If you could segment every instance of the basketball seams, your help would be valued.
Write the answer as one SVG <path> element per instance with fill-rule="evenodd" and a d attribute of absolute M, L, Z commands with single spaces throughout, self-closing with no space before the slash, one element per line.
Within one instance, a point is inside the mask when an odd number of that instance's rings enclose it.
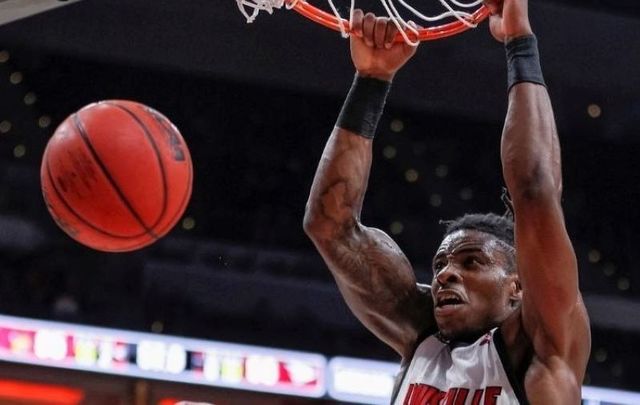
<path fill-rule="evenodd" d="M 168 203 L 167 202 L 168 190 L 166 170 L 161 153 L 148 128 L 140 117 L 128 108 L 118 103 L 106 101 L 104 103 L 117 108 L 125 112 L 140 126 L 152 147 L 155 153 L 159 165 L 162 182 L 163 195 L 162 198 L 162 207 L 160 213 L 155 221 L 154 220 L 150 226 L 149 224 L 149 229 L 152 230 L 161 222 L 166 212 Z"/>
<path fill-rule="evenodd" d="M 153 229 L 148 227 L 144 222 L 138 213 L 124 194 L 99 156 L 93 146 L 78 114 L 79 113 L 72 114 L 72 120 L 77 132 L 103 174 L 125 207 L 133 217 L 144 230 L 146 234 L 156 240 L 159 238 L 153 231 Z"/>
<path fill-rule="evenodd" d="M 127 252 L 147 246 L 164 236 L 173 228 L 183 215 L 192 194 L 194 173 L 190 152 L 179 132 L 166 117 L 145 105 L 124 100 L 105 100 L 86 107 L 70 115 L 57 129 L 44 152 L 41 173 L 43 195 L 55 222 L 73 239 L 92 248 L 109 252 Z M 89 199 L 83 197 L 78 201 L 74 194 L 83 190 L 66 190 L 67 176 L 76 177 L 75 169 L 66 166 L 65 162 L 70 159 L 77 166 L 77 159 L 84 162 L 82 168 L 90 171 L 78 173 L 81 177 L 90 174 L 93 182 L 100 186 L 96 192 L 89 184 Z M 130 155 L 127 151 L 133 147 L 144 153 L 143 160 L 128 162 Z M 132 182 L 128 177 L 139 168 L 150 177 L 138 177 Z M 113 123 L 122 128 L 119 133 L 113 134 L 108 130 Z M 124 222 L 129 223 L 123 235 L 120 229 Z M 150 192 L 156 197 L 150 201 L 144 201 Z M 64 138 L 59 132 L 69 133 L 72 137 Z M 111 146 L 110 141 L 114 135 L 116 143 Z M 140 139 L 143 133 L 147 142 Z M 76 187 L 74 179 L 70 187 Z M 93 215 L 98 214 L 98 223 Z M 133 168 L 127 163 L 135 163 Z"/>
<path fill-rule="evenodd" d="M 192 165 L 189 165 L 189 174 L 188 181 L 189 187 L 186 189 L 181 202 L 173 217 L 162 230 L 158 232 L 159 235 L 163 235 L 169 231 L 177 222 L 180 216 L 182 216 L 187 205 L 189 201 L 192 190 L 192 184 L 193 174 Z"/>
<path fill-rule="evenodd" d="M 55 182 L 51 170 L 49 160 L 47 156 L 48 154 L 45 150 L 45 157 L 44 161 L 46 162 L 45 166 L 48 180 L 56 196 L 66 209 L 70 213 L 78 220 L 82 223 L 98 233 L 115 239 L 124 240 L 136 239 L 147 234 L 148 233 L 143 233 L 131 236 L 126 236 L 113 234 L 98 227 L 78 213 L 68 202 L 58 188 Z"/>
<path fill-rule="evenodd" d="M 189 165 L 189 171 L 188 184 L 190 185 L 187 189 L 184 194 L 181 202 L 173 217 L 160 231 L 156 230 L 156 232 L 161 238 L 170 231 L 177 222 L 180 216 L 184 215 L 184 210 L 189 201 L 192 190 L 191 181 L 192 183 L 193 173 L 192 167 L 193 166 Z M 143 241 L 139 243 L 122 249 L 112 250 L 112 252 L 124 252 L 133 250 L 147 246 L 149 244 L 148 241 Z"/>

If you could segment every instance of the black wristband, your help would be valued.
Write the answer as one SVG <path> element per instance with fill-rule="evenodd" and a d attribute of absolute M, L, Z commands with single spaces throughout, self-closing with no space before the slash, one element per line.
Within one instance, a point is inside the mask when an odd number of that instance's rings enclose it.
<path fill-rule="evenodd" d="M 534 35 L 528 35 L 515 38 L 505 44 L 508 72 L 508 91 L 516 84 L 523 82 L 530 82 L 546 86 L 541 69 L 537 40 Z"/>
<path fill-rule="evenodd" d="M 383 111 L 387 96 L 391 86 L 390 82 L 374 78 L 363 77 L 356 75 L 350 90 L 346 98 L 341 111 L 337 120 L 336 126 L 373 140 L 378 123 Z"/>

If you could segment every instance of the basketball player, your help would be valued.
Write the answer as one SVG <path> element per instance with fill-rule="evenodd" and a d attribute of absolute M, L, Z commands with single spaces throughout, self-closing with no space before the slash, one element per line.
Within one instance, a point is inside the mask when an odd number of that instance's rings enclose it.
<path fill-rule="evenodd" d="M 537 44 L 529 23 L 527 0 L 485 0 L 492 13 L 489 27 L 494 37 L 505 45 L 508 68 L 508 110 L 501 143 L 503 174 L 512 202 L 514 220 L 492 214 L 469 214 L 448 223 L 443 239 L 433 258 L 433 278 L 431 286 L 417 284 L 411 265 L 398 246 L 383 231 L 364 226 L 359 219 L 372 159 L 372 139 L 395 73 L 414 55 L 416 48 L 403 43 L 393 43 L 396 27 L 386 19 L 356 11 L 352 20 L 351 54 L 356 70 L 355 79 L 320 161 L 311 190 L 304 221 L 305 228 L 336 279 L 339 288 L 351 310 L 365 326 L 402 356 L 403 365 L 394 394 L 394 404 L 580 404 L 581 388 L 590 349 L 590 332 L 587 314 L 579 290 L 576 258 L 565 228 L 561 203 L 562 182 L 559 145 L 552 108 L 540 67 Z"/>

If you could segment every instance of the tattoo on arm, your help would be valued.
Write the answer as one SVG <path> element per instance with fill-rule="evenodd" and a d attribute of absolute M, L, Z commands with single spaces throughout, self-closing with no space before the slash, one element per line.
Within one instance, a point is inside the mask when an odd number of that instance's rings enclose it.
<path fill-rule="evenodd" d="M 346 302 L 358 319 L 377 336 L 401 354 L 406 355 L 424 324 L 429 322 L 429 304 L 424 291 L 417 289 L 415 276 L 408 260 L 392 239 L 381 230 L 364 226 L 360 222 L 360 213 L 367 186 L 371 161 L 371 141 L 336 127 L 325 148 L 312 187 L 305 216 L 305 229 L 320 252 L 331 271 Z"/>

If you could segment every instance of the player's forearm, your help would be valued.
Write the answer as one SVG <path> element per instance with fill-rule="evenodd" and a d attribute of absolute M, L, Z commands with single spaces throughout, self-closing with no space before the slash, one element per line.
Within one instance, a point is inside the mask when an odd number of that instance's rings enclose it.
<path fill-rule="evenodd" d="M 508 73 L 509 105 L 502 140 L 502 158 L 504 177 L 514 202 L 521 197 L 530 198 L 543 195 L 548 197 L 561 191 L 561 178 L 559 145 L 552 107 L 546 87 L 540 62 L 537 38 L 531 33 L 509 39 L 505 45 Z"/>
<path fill-rule="evenodd" d="M 345 232 L 357 225 L 368 180 L 371 164 L 372 142 L 379 119 L 382 113 L 390 85 L 388 81 L 370 77 L 366 78 L 357 75 L 344 103 L 335 127 L 323 153 L 313 184 L 306 209 L 304 224 L 306 232 L 314 239 L 323 238 L 333 239 L 339 236 L 336 232 Z"/>
<path fill-rule="evenodd" d="M 509 106 L 502 138 L 501 152 L 504 178 L 508 188 L 513 198 L 517 199 L 521 197 L 532 198 L 543 194 L 548 197 L 550 193 L 559 198 L 562 186 L 561 175 L 561 163 L 558 138 L 552 107 L 547 91 L 544 86 L 532 83 L 520 83 L 513 86 L 509 96 Z"/>
<path fill-rule="evenodd" d="M 371 140 L 337 127 L 335 127 L 326 145 L 316 172 L 307 204 L 304 221 L 305 230 L 310 236 L 334 238 L 337 232 L 344 232 L 350 227 L 355 226 L 359 218 L 371 166 Z"/>

